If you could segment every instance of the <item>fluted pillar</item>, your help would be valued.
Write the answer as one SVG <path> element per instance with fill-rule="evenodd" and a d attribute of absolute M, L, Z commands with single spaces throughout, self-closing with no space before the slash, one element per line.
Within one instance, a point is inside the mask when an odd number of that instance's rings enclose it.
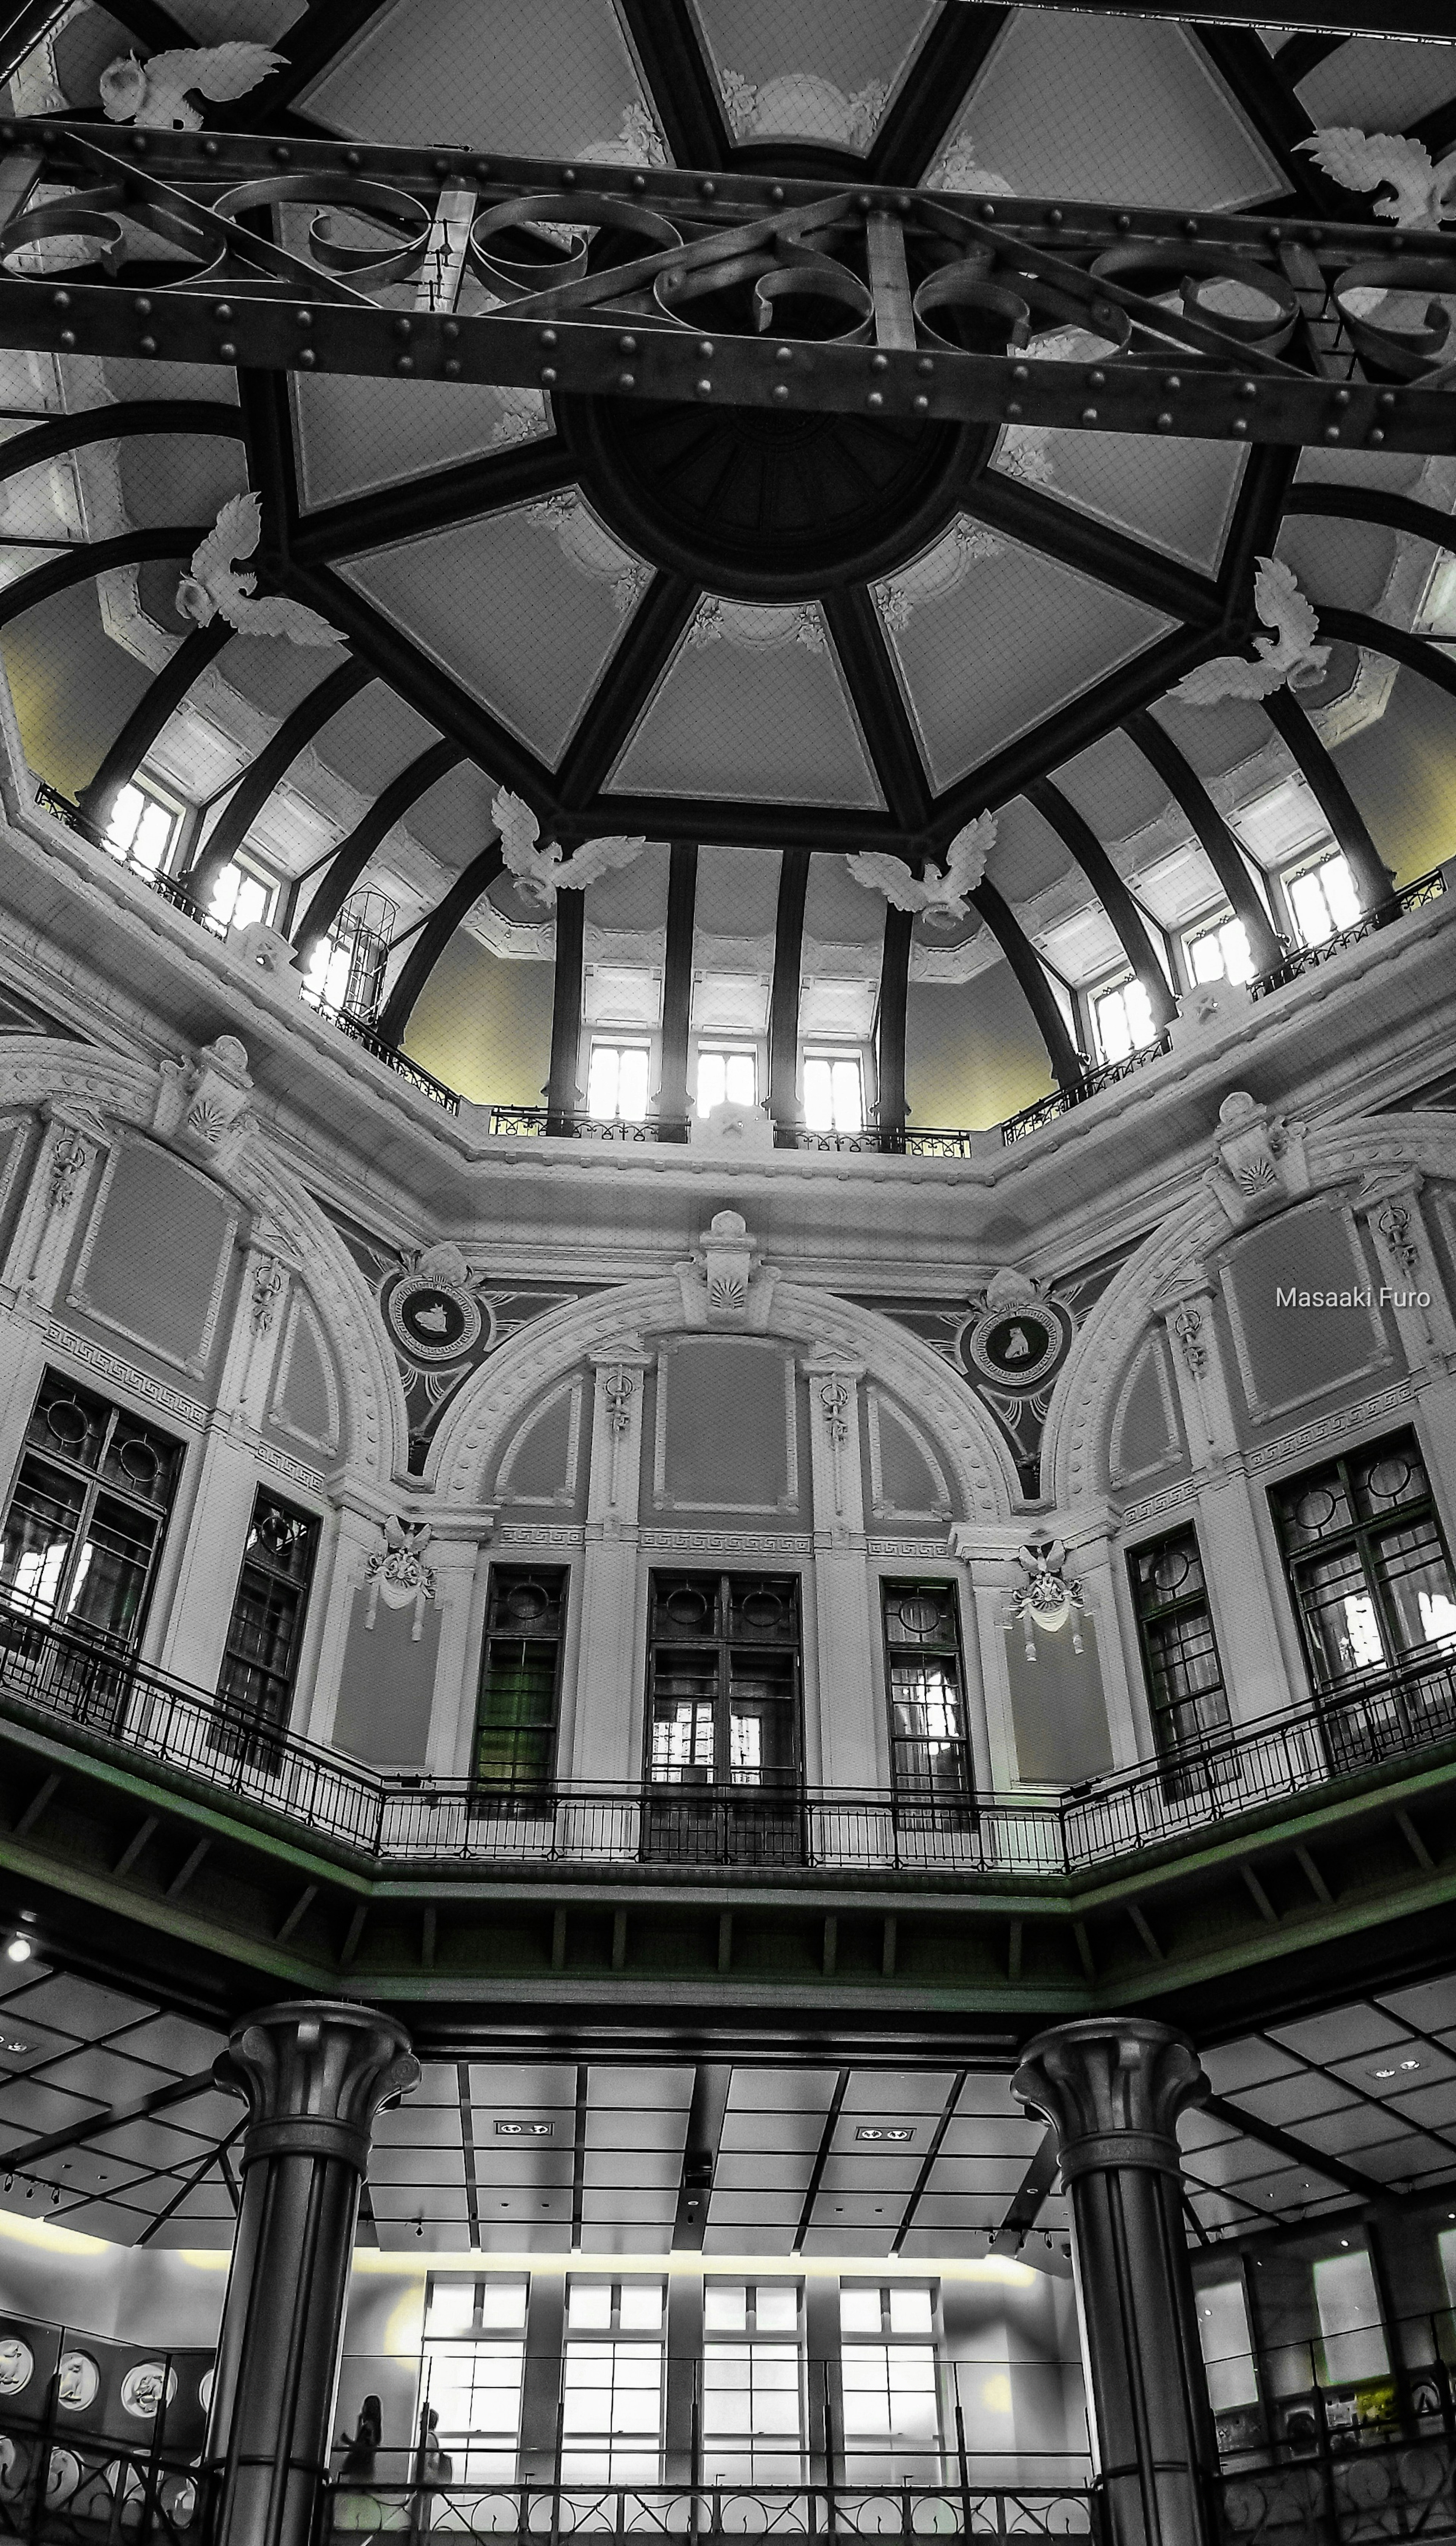
<path fill-rule="evenodd" d="M 217 2084 L 247 2098 L 251 2117 L 242 2145 L 241 2206 L 222 2318 L 205 2462 L 216 2488 L 213 2534 L 215 2546 L 309 2546 L 320 2479 L 327 2469 L 340 2345 L 360 2192 L 375 2118 L 383 2102 L 414 2086 L 421 2075 L 404 2031 L 386 2015 L 353 2003 L 313 2000 L 266 2007 L 238 2026 L 214 2068 Z"/>
<path fill-rule="evenodd" d="M 1209 2546 L 1208 2479 L 1216 2460 L 1181 2211 L 1181 2166 L 1175 2133 L 1179 2113 L 1208 2094 L 1208 2084 L 1191 2044 L 1153 2019 L 1107 2017 L 1071 2022 L 1033 2040 L 1012 2081 L 1014 2094 L 1053 2124 L 1071 2203 L 1096 2431 L 1109 2517 L 1108 2546 Z"/>

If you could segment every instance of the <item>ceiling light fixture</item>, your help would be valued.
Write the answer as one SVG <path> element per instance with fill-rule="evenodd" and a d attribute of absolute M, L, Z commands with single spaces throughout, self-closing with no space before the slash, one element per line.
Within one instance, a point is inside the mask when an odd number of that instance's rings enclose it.
<path fill-rule="evenodd" d="M 1399 2065 L 1400 2069 L 1405 2072 L 1418 2071 L 1421 2065 L 1420 2060 L 1413 2058 L 1408 2058 L 1401 2061 Z"/>
<path fill-rule="evenodd" d="M 7 1958 L 14 1963 L 23 1964 L 32 1958 L 33 1946 L 30 1938 L 18 1932 L 10 1938 L 6 1948 Z"/>
<path fill-rule="evenodd" d="M 1397 2073 L 1393 2067 L 1387 2067 L 1374 2070 L 1370 2074 L 1376 2079 L 1382 2080 L 1393 2079 Z"/>

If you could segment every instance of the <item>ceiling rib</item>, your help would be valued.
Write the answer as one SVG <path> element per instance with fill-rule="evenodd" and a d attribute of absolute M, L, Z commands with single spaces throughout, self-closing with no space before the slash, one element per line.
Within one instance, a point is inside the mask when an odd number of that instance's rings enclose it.
<path fill-rule="evenodd" d="M 17 579 L 0 593 L 0 627 L 10 623 L 35 605 L 114 568 L 163 559 L 176 559 L 185 565 L 212 525 L 134 530 L 104 541 L 75 543 L 63 553 Z"/>
<path fill-rule="evenodd" d="M 1085 817 L 1050 777 L 1033 780 L 1024 791 L 1028 801 L 1059 835 L 1081 870 L 1116 932 L 1130 966 L 1146 991 L 1155 1027 L 1161 1031 L 1176 1018 L 1176 1006 L 1143 911 Z"/>
<path fill-rule="evenodd" d="M 90 820 L 102 831 L 107 829 L 117 795 L 130 779 L 191 688 L 230 639 L 234 631 L 219 614 L 210 625 L 195 628 L 180 641 L 162 670 L 156 675 L 103 758 L 89 783 L 79 791 L 77 802 Z"/>
<path fill-rule="evenodd" d="M 730 138 L 708 60 L 695 36 L 684 0 L 619 0 L 620 11 L 671 159 L 680 166 L 722 169 L 728 165 Z"/>
<path fill-rule="evenodd" d="M 984 1 L 984 6 L 943 9 L 922 42 L 880 125 L 867 161 L 866 176 L 878 185 L 918 184 L 959 123 L 971 89 L 1013 10 Z"/>
<path fill-rule="evenodd" d="M 837 2075 L 835 2086 L 828 2106 L 802 2206 L 792 2250 L 797 2255 L 802 2252 L 805 2238 L 813 2224 L 813 2215 L 852 2074 L 848 2068 L 841 2068 Z"/>
<path fill-rule="evenodd" d="M 1314 481 L 1291 486 L 1283 509 L 1288 515 L 1315 516 L 1366 522 L 1406 532 L 1447 551 L 1456 551 L 1456 516 L 1440 513 L 1432 507 L 1379 488 Z"/>
<path fill-rule="evenodd" d="M 689 1110 L 689 1063 L 698 853 L 697 843 L 674 838 L 670 845 L 662 996 L 662 1032 L 658 1137 L 678 1141 L 686 1139 Z"/>
<path fill-rule="evenodd" d="M 387 785 L 339 846 L 292 938 L 301 965 L 306 965 L 312 946 L 324 938 L 383 839 L 414 803 L 466 757 L 460 745 L 445 736 L 416 757 Z"/>
<path fill-rule="evenodd" d="M 1410 668 L 1451 697 L 1456 699 L 1456 662 L 1436 643 L 1385 622 L 1371 614 L 1326 605 L 1317 605 L 1321 633 L 1329 637 L 1347 640 L 1369 650 L 1386 654 L 1391 660 Z"/>
<path fill-rule="evenodd" d="M 1125 721 L 1124 731 L 1157 774 L 1190 823 L 1237 916 L 1242 923 L 1255 973 L 1271 971 L 1284 952 L 1235 833 L 1219 811 L 1201 779 L 1150 709 L 1138 710 Z"/>
<path fill-rule="evenodd" d="M 1056 2179 L 1060 2162 L 1057 2130 L 1050 2125 L 1043 2135 L 1028 2164 L 1024 2175 L 990 2241 L 990 2251 L 1006 2251 L 1020 2247 L 1029 2231 L 1033 2228 Z"/>
<path fill-rule="evenodd" d="M 997 889 L 985 878 L 970 896 L 995 937 L 1026 997 L 1046 1047 L 1055 1084 L 1065 1089 L 1075 1085 L 1085 1072 L 1085 1061 L 1072 1045 L 1061 1008 L 1042 962 Z"/>
<path fill-rule="evenodd" d="M 878 1088 L 877 1125 L 882 1136 L 901 1137 L 906 1127 L 905 1053 L 909 972 L 914 914 L 887 902 L 877 1017 L 876 1076 Z"/>
<path fill-rule="evenodd" d="M 880 617 L 869 591 L 862 585 L 824 593 L 821 604 L 883 795 L 898 824 L 908 833 L 922 832 L 931 817 L 932 800 L 928 778 L 896 673 Z"/>
<path fill-rule="evenodd" d="M 419 997 L 453 936 L 504 867 L 498 834 L 492 833 L 489 840 L 457 879 L 423 924 L 387 997 L 378 1023 L 378 1031 L 386 1043 L 400 1046 Z"/>
<path fill-rule="evenodd" d="M 811 859 L 809 851 L 790 848 L 782 852 L 777 900 L 768 1038 L 769 1107 L 777 1146 L 796 1146 L 794 1126 L 798 1118 L 798 1055 L 804 926 Z"/>
<path fill-rule="evenodd" d="M 175 2080 L 140 2097 L 91 2114 L 84 2120 L 27 2142 L 4 2154 L 5 2171 L 27 2172 L 36 2164 L 115 2129 L 149 2117 L 215 2086 L 212 2068 Z"/>
<path fill-rule="evenodd" d="M 684 576 L 660 569 L 635 610 L 626 631 L 589 699 L 557 774 L 557 794 L 561 809 L 581 813 L 591 806 L 623 751 L 692 618 L 700 597 L 700 585 Z"/>
<path fill-rule="evenodd" d="M 673 2251 L 702 2251 L 715 2173 L 732 2075 L 729 2065 L 701 2063 L 696 2066 L 685 2134 L 676 2215 L 671 2239 Z"/>
<path fill-rule="evenodd" d="M 1241 2106 L 1218 2095 L 1210 2095 L 1199 2108 L 1210 2117 L 1300 2165 L 1310 2167 L 1364 2200 L 1383 2200 L 1389 2187 L 1335 2156 L 1323 2154 L 1286 2132 L 1247 2113 Z"/>
<path fill-rule="evenodd" d="M 159 2212 L 149 2221 L 136 2242 L 139 2248 L 148 2245 L 163 2226 L 167 2224 L 186 2199 L 199 2188 L 209 2172 L 216 2165 L 221 2172 L 222 2158 L 247 2126 L 247 2118 L 243 2115 L 217 2149 L 209 2149 Z"/>
<path fill-rule="evenodd" d="M 781 848 L 800 847 L 831 853 L 886 847 L 899 854 L 912 854 L 914 845 L 888 814 L 848 808 L 805 806 L 728 799 L 621 794 L 613 790 L 602 795 L 588 812 L 558 814 L 557 834 L 565 844 L 598 835 L 609 820 L 612 832 L 642 832 L 653 838 L 688 835 L 705 844 Z"/>
<path fill-rule="evenodd" d="M 0 445 L 0 483 L 57 456 L 98 443 L 143 435 L 183 434 L 242 440 L 245 427 L 238 407 L 218 401 L 160 399 L 128 401 L 53 417 Z"/>
<path fill-rule="evenodd" d="M 1137 541 L 989 467 L 969 481 L 962 492 L 963 511 L 1034 551 L 1094 577 L 1098 581 L 1153 610 L 1194 628 L 1218 629 L 1225 611 L 1218 584 L 1185 564 L 1160 554 Z"/>
<path fill-rule="evenodd" d="M 1345 855 L 1366 902 L 1382 903 L 1390 897 L 1395 886 L 1345 782 L 1298 700 L 1287 689 L 1275 691 L 1262 702 L 1264 711 L 1285 743 L 1327 818 L 1335 839 Z"/>
<path fill-rule="evenodd" d="M 584 891 L 557 890 L 555 906 L 556 920 L 552 1035 L 547 1097 L 547 1134 L 569 1133 L 580 1101 L 577 1079 L 584 972 Z"/>
<path fill-rule="evenodd" d="M 313 564 L 368 552 L 533 501 L 566 489 L 575 482 L 576 465 L 554 435 L 475 459 L 304 513 L 292 536 L 290 552 L 300 563 Z"/>
<path fill-rule="evenodd" d="M 260 84 L 240 103 L 228 102 L 228 126 L 232 130 L 266 132 L 272 130 L 304 89 L 347 50 L 378 10 L 380 0 L 309 0 L 299 19 L 273 42 L 271 48 L 285 56 L 284 66 Z"/>
<path fill-rule="evenodd" d="M 921 2200 L 928 2189 L 929 2181 L 970 2073 L 962 2069 L 954 2075 L 944 2105 L 935 2123 L 925 2153 L 890 2249 L 893 2256 L 899 2256 L 902 2251 Z"/>
<path fill-rule="evenodd" d="M 245 770 L 184 881 L 193 900 L 206 904 L 216 879 L 245 839 L 267 801 L 296 758 L 340 709 L 365 688 L 374 677 L 368 666 L 350 659 L 327 676 L 296 707 Z"/>
<path fill-rule="evenodd" d="M 1300 214 L 1348 218 L 1349 198 L 1306 156 L 1296 154 L 1297 144 L 1311 136 L 1315 126 L 1252 27 L 1201 24 L 1192 31 L 1206 56 L 1267 151 L 1278 164 Z"/>

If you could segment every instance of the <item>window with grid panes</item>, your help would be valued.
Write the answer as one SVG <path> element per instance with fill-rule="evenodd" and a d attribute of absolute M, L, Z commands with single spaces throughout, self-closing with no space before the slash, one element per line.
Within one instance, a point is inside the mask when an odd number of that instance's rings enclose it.
<path fill-rule="evenodd" d="M 554 1773 L 566 1589 L 566 1569 L 491 1568 L 477 1708 L 473 1772 L 476 1790 L 487 1795 L 522 1790 L 536 1791 L 550 1784 Z"/>
<path fill-rule="evenodd" d="M 957 1593 L 950 1581 L 883 1580 L 882 1610 L 890 1706 L 893 1782 L 898 1801 L 965 1804 L 973 1794 L 974 1776 L 967 1721 Z"/>
<path fill-rule="evenodd" d="M 869 2280 L 847 2279 L 840 2282 L 840 2363 L 842 2441 L 846 2481 L 877 2483 L 935 2483 L 941 2474 L 935 2289 L 930 2283 L 900 2282 L 879 2285 Z"/>
<path fill-rule="evenodd" d="M 1361 917 L 1361 904 L 1355 881 L 1344 853 L 1332 846 L 1313 862 L 1281 878 L 1300 945 L 1307 947 L 1319 946 L 1344 929 L 1356 925 Z"/>
<path fill-rule="evenodd" d="M 182 808 L 158 793 L 141 774 L 117 791 L 103 844 L 117 858 L 151 876 L 166 870 L 182 821 Z"/>
<path fill-rule="evenodd" d="M 528 2281 L 525 2275 L 491 2274 L 473 2278 L 435 2276 L 430 2283 L 425 2322 L 419 2419 L 430 2410 L 437 2415 L 437 2439 L 451 2463 L 449 2480 L 456 2484 L 517 2481 L 526 2348 Z"/>
<path fill-rule="evenodd" d="M 790 1574 L 654 1573 L 650 1582 L 647 1779 L 653 1787 L 723 1786 L 738 1789 L 794 1790 L 800 1775 L 800 1645 L 798 1579 Z"/>
<path fill-rule="evenodd" d="M 652 2483 L 660 2479 L 663 2417 L 665 2282 L 644 2276 L 616 2280 L 572 2276 L 568 2282 L 560 2415 L 562 2481 L 614 2484 Z"/>
<path fill-rule="evenodd" d="M 1115 1063 L 1156 1041 L 1157 1033 L 1146 985 L 1132 975 L 1091 994 L 1090 1002 L 1097 1061 L 1106 1064 Z"/>
<path fill-rule="evenodd" d="M 792 2486 L 804 2480 L 805 2412 L 801 2294 L 798 2284 L 777 2279 L 760 2283 L 709 2280 L 705 2283 L 702 2393 L 702 2481 Z"/>
<path fill-rule="evenodd" d="M 317 1519 L 261 1488 L 257 1493 L 226 1637 L 217 1695 L 261 1725 L 282 1726 L 288 1722 L 299 1664 L 319 1528 Z"/>
<path fill-rule="evenodd" d="M 1229 1725 L 1231 1719 L 1209 1603 L 1207 1585 L 1195 1529 L 1190 1525 L 1130 1552 L 1129 1566 L 1155 1735 L 1160 1749 L 1177 1749 Z"/>
<path fill-rule="evenodd" d="M 865 1124 L 864 1072 L 862 1057 L 857 1053 L 824 1051 L 807 1054 L 803 1064 L 804 1120 L 807 1129 L 854 1138 L 863 1132 Z"/>
<path fill-rule="evenodd" d="M 648 1111 L 651 1071 L 651 1048 L 648 1043 L 593 1039 L 588 1066 L 587 1113 L 594 1121 L 644 1121 Z"/>
<path fill-rule="evenodd" d="M 54 1370 L 46 1370 L 25 1437 L 25 1446 L 0 1544 L 0 1599 L 29 1618 L 78 1628 L 123 1650 L 134 1645 L 141 1629 L 183 1455 L 183 1444 Z"/>
<path fill-rule="evenodd" d="M 1254 969 L 1243 920 L 1229 914 L 1207 922 L 1187 935 L 1184 942 L 1191 979 L 1196 983 L 1226 979 L 1237 986 L 1252 979 Z"/>
<path fill-rule="evenodd" d="M 1315 1690 L 1333 1691 L 1410 1659 L 1456 1655 L 1456 1583 L 1414 1433 L 1407 1430 L 1342 1455 L 1273 1488 L 1271 1498 Z"/>
<path fill-rule="evenodd" d="M 757 1103 L 757 1054 L 755 1048 L 699 1043 L 697 1054 L 696 1078 L 696 1100 L 698 1116 L 705 1117 L 723 1103 L 751 1106 Z"/>

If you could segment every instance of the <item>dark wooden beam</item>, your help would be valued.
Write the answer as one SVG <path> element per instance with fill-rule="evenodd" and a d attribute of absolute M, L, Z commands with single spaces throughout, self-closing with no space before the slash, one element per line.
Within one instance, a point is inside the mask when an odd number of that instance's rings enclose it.
<path fill-rule="evenodd" d="M 394 982 L 378 1021 L 377 1030 L 385 1042 L 400 1047 L 416 1004 L 430 976 L 456 932 L 504 867 L 498 835 L 492 832 L 490 839 L 456 880 L 424 923 Z"/>
<path fill-rule="evenodd" d="M 988 467 L 973 477 L 962 490 L 963 510 L 1037 552 L 1078 569 L 1143 605 L 1192 628 L 1218 629 L 1222 624 L 1225 605 L 1215 581 L 1057 500 Z"/>
<path fill-rule="evenodd" d="M 1265 712 L 1286 745 L 1326 816 L 1335 840 L 1346 857 L 1366 906 L 1376 906 L 1388 899 L 1394 890 L 1393 878 L 1381 860 L 1370 833 L 1341 775 L 1295 696 L 1287 689 L 1274 692 L 1262 702 Z"/>
<path fill-rule="evenodd" d="M 906 1124 L 905 1060 L 906 1019 L 913 914 L 887 903 L 878 1010 L 877 1051 L 878 1108 L 877 1120 L 880 1133 L 895 1136 L 903 1134 Z"/>
<path fill-rule="evenodd" d="M 154 678 L 101 761 L 91 781 L 78 792 L 79 807 L 100 832 L 106 831 L 117 795 L 128 783 L 193 684 L 217 656 L 234 632 L 220 616 L 205 627 L 196 628 L 180 641 L 163 669 Z"/>
<path fill-rule="evenodd" d="M 584 961 L 584 891 L 567 890 L 557 892 L 554 993 L 550 1071 L 547 1092 L 547 1134 L 570 1136 L 580 1102 L 577 1080 L 579 1061 Z"/>
<path fill-rule="evenodd" d="M 769 1106 L 777 1146 L 795 1147 L 799 1111 L 797 1076 L 803 937 L 811 853 L 803 849 L 786 848 L 782 854 L 777 904 L 769 1029 Z"/>
<path fill-rule="evenodd" d="M 1006 6 L 945 7 L 922 42 L 877 131 L 867 162 L 867 174 L 874 184 L 920 184 L 955 127 L 969 92 L 1013 11 Z"/>
<path fill-rule="evenodd" d="M 292 552 L 299 562 L 311 564 L 360 553 L 555 493 L 574 483 L 579 469 L 554 435 L 481 456 L 405 482 L 305 512 L 292 538 Z"/>
<path fill-rule="evenodd" d="M 292 938 L 302 969 L 306 967 L 311 949 L 326 935 L 382 840 L 413 804 L 466 756 L 450 736 L 438 740 L 400 771 L 376 800 L 339 846 Z"/>
<path fill-rule="evenodd" d="M 885 800 L 897 823 L 907 833 L 923 832 L 933 812 L 931 788 L 880 617 L 869 590 L 862 585 L 825 592 L 821 605 Z"/>
<path fill-rule="evenodd" d="M 1145 708 L 1127 718 L 1123 729 L 1155 770 L 1194 829 L 1237 917 L 1242 922 L 1255 974 L 1269 972 L 1284 952 L 1236 835 L 1218 809 L 1201 779 L 1153 713 Z"/>
<path fill-rule="evenodd" d="M 368 666 L 351 660 L 339 666 L 302 699 L 244 772 L 184 881 L 194 901 L 206 908 L 216 879 L 242 844 L 268 799 L 291 765 L 328 721 L 374 678 Z"/>
<path fill-rule="evenodd" d="M 680 166 L 720 169 L 726 167 L 731 142 L 717 86 L 684 0 L 620 0 L 621 13 L 670 156 Z"/>
<path fill-rule="evenodd" d="M 1074 1086 L 1085 1073 L 1086 1061 L 1073 1045 L 1044 965 L 1001 894 L 987 879 L 970 896 L 993 934 L 1026 998 L 1046 1048 L 1054 1082 L 1063 1089 Z"/>
<path fill-rule="evenodd" d="M 79 542 L 0 591 L 0 626 L 7 625 L 33 606 L 114 568 L 172 557 L 186 564 L 213 525 L 203 525 L 136 530 L 97 542 Z"/>
<path fill-rule="evenodd" d="M 1388 624 L 1371 614 L 1318 604 L 1321 634 L 1381 653 L 1432 683 L 1449 697 L 1456 698 L 1456 664 L 1439 643 Z"/>
<path fill-rule="evenodd" d="M 704 797 L 675 798 L 604 790 L 589 807 L 557 818 L 552 826 L 564 845 L 608 833 L 643 833 L 658 839 L 692 835 L 711 853 L 711 844 L 803 848 L 829 853 L 850 852 L 863 848 L 887 848 L 899 855 L 912 855 L 916 845 L 887 813 Z M 1205 645 L 1195 658 L 1201 660 L 1209 649 Z"/>
<path fill-rule="evenodd" d="M 628 627 L 592 692 L 557 774 L 557 795 L 562 810 L 579 810 L 595 802 L 692 618 L 700 596 L 700 586 L 686 576 L 659 570 L 635 610 Z"/>
<path fill-rule="evenodd" d="M 675 1142 L 686 1140 L 691 1100 L 689 1085 L 689 1058 L 698 847 L 691 841 L 673 841 L 670 848 L 663 986 L 661 1063 L 658 1108 L 662 1128 L 658 1136 Z"/>
<path fill-rule="evenodd" d="M 1142 910 L 1085 817 L 1049 777 L 1034 780 L 1023 792 L 1032 805 L 1061 838 L 1081 870 L 1115 929 L 1133 973 L 1145 989 L 1156 1029 L 1162 1030 L 1176 1017 L 1176 1005 Z"/>

